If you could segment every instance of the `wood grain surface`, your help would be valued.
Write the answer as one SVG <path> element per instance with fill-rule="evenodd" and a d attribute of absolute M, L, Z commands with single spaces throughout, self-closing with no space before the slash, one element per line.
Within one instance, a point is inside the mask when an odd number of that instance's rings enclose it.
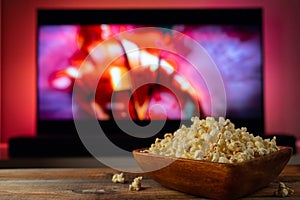
<path fill-rule="evenodd" d="M 107 168 L 79 168 L 74 169 L 4 169 L 0 170 L 0 199 L 18 200 L 27 199 L 114 199 L 204 199 L 165 188 L 153 180 L 146 174 L 133 174 L 125 173 L 125 180 L 128 181 L 124 184 L 116 184 L 111 181 L 112 175 L 118 171 Z M 273 196 L 273 192 L 277 189 L 279 180 L 283 182 L 288 186 L 295 190 L 293 196 L 284 199 L 300 199 L 300 166 L 287 165 L 279 177 L 266 187 L 243 199 L 281 199 L 283 198 Z M 140 175 L 143 176 L 141 191 L 128 191 L 129 184 L 132 182 L 133 178 Z"/>

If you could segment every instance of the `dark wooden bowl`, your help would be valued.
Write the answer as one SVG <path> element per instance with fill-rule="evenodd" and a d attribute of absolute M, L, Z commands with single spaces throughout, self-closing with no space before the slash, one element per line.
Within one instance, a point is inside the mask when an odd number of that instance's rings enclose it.
<path fill-rule="evenodd" d="M 143 152 L 141 150 L 134 150 L 133 153 L 134 157 L 141 168 L 146 172 L 156 181 L 165 187 L 169 188 L 190 194 L 215 199 L 236 199 L 250 194 L 267 185 L 279 175 L 288 162 L 292 154 L 292 147 L 281 147 L 278 151 L 271 154 L 240 163 L 231 164 L 227 163 L 220 163 L 179 158 L 162 156 Z"/>

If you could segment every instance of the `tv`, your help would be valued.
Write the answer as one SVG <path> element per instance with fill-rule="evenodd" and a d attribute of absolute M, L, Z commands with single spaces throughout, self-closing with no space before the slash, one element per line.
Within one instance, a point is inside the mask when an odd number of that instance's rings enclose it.
<path fill-rule="evenodd" d="M 167 132 L 174 132 L 182 124 L 189 124 L 192 116 L 203 118 L 208 116 L 229 118 L 238 127 L 247 127 L 249 131 L 257 135 L 264 135 L 263 82 L 263 51 L 262 12 L 261 8 L 233 9 L 198 9 L 85 9 L 81 10 L 61 9 L 38 9 L 37 14 L 36 58 L 37 70 L 37 136 L 50 135 L 57 138 L 67 136 L 78 137 L 76 121 L 88 121 L 96 118 L 108 138 L 116 145 L 128 151 L 150 145 L 156 137 L 161 137 Z M 120 128 L 120 124 L 132 123 L 139 127 L 147 127 L 151 122 L 160 124 L 164 120 L 164 124 L 160 130 L 148 137 L 136 137 Z M 75 85 L 77 94 L 73 94 Z"/>

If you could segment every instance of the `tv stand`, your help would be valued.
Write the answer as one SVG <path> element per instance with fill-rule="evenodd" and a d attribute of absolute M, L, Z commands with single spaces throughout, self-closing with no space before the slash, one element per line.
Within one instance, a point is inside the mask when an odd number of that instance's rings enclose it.
<path fill-rule="evenodd" d="M 10 139 L 9 144 L 9 158 L 20 157 L 79 157 L 92 156 L 86 149 L 80 140 L 78 136 L 66 135 L 63 136 L 43 135 L 32 137 L 18 137 Z"/>

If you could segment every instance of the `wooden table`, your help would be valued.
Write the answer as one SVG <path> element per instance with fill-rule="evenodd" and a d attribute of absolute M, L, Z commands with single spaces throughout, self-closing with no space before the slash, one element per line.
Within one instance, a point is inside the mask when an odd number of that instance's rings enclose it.
<path fill-rule="evenodd" d="M 145 174 L 133 174 L 125 173 L 125 177 L 128 181 L 124 184 L 116 184 L 111 181 L 112 175 L 117 171 L 107 168 L 71 168 L 51 169 L 0 169 L 0 199 L 20 200 L 25 199 L 100 199 L 202 199 L 200 198 L 165 188 L 151 179 Z M 295 190 L 294 195 L 284 199 L 300 199 L 300 165 L 287 165 L 279 177 L 267 187 L 260 190 L 244 199 L 283 199 L 278 197 L 273 197 L 273 192 L 277 189 L 278 181 L 282 181 Z M 143 175 L 142 187 L 142 191 L 128 191 L 129 185 L 134 177 L 139 175 Z"/>

